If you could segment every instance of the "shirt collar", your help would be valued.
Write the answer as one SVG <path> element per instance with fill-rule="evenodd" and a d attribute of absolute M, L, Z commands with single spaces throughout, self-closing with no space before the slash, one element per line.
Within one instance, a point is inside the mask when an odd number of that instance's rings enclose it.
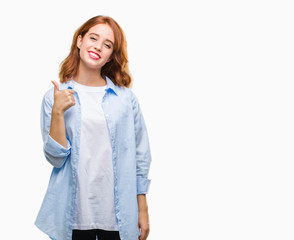
<path fill-rule="evenodd" d="M 117 90 L 118 87 L 111 81 L 111 79 L 106 76 L 105 77 L 103 76 L 104 80 L 105 79 L 107 83 L 105 91 L 107 92 L 108 91 L 113 91 L 117 96 L 118 91 Z M 70 79 L 70 80 L 63 84 L 60 84 L 59 89 L 62 90 L 69 88 L 67 87 L 72 87 L 70 88 L 74 89 L 73 78 Z"/>
<path fill-rule="evenodd" d="M 118 88 L 110 79 L 110 77 L 109 79 L 106 75 L 104 79 L 106 79 L 107 85 L 105 91 L 108 91 L 110 88 L 117 96 L 117 91 L 118 93 L 117 88 Z"/>

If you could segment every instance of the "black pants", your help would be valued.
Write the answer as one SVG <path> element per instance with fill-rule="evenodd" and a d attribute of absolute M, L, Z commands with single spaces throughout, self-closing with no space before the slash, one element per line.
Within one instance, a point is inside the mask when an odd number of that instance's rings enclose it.
<path fill-rule="evenodd" d="M 83 230 L 73 229 L 72 236 L 72 240 L 96 240 L 96 236 L 98 236 L 98 239 L 101 240 L 120 240 L 119 232 L 117 231 L 109 231 L 97 229 Z"/>

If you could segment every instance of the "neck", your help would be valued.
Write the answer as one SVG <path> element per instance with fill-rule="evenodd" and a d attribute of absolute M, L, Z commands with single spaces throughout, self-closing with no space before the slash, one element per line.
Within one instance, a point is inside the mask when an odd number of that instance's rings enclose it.
<path fill-rule="evenodd" d="M 78 71 L 75 77 L 74 76 L 74 81 L 75 81 L 81 84 L 89 86 L 105 86 L 106 84 L 106 80 L 103 79 L 101 75 L 101 69 L 94 69 L 96 70 L 86 68 L 80 61 Z"/>

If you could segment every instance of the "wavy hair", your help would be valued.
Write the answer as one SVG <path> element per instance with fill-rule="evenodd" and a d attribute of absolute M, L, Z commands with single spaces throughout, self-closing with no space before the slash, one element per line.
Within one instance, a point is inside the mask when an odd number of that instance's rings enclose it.
<path fill-rule="evenodd" d="M 107 62 L 101 69 L 101 75 L 107 76 L 112 80 L 114 84 L 123 87 L 127 87 L 129 88 L 132 82 L 132 79 L 130 75 L 128 66 L 127 45 L 124 33 L 123 31 L 116 21 L 110 17 L 106 16 L 99 15 L 90 19 L 77 29 L 73 37 L 71 48 L 69 55 L 62 61 L 60 65 L 59 77 L 61 83 L 65 83 L 77 74 L 80 58 L 79 54 L 79 50 L 77 46 L 77 39 L 80 34 L 83 38 L 90 28 L 98 24 L 108 24 L 112 28 L 114 35 L 114 45 L 113 52 L 111 57 L 111 61 Z"/>

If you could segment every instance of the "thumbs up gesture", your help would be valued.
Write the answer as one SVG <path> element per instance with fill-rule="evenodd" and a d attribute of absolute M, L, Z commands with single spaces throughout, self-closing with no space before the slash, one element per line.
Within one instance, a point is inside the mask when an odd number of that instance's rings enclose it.
<path fill-rule="evenodd" d="M 54 101 L 53 108 L 55 112 L 63 113 L 68 109 L 74 105 L 75 105 L 75 100 L 73 95 L 74 91 L 73 89 L 65 89 L 61 91 L 59 90 L 59 86 L 57 82 L 53 80 L 51 81 L 54 85 Z"/>

